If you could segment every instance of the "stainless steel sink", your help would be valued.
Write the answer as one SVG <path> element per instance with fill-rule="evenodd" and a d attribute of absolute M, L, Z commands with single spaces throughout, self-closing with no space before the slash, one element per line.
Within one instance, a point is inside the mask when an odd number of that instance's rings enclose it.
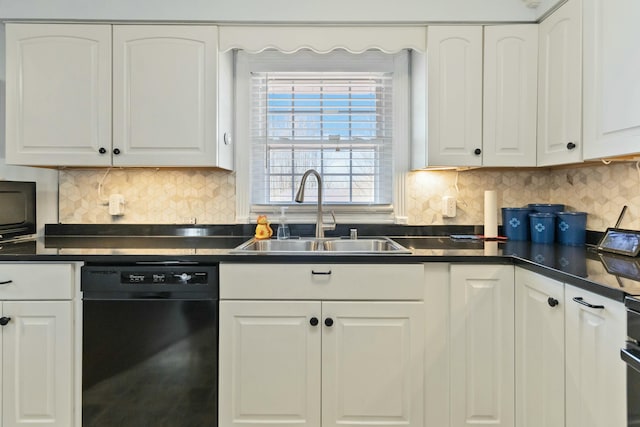
<path fill-rule="evenodd" d="M 274 240 L 259 240 L 253 239 L 235 248 L 233 251 L 252 252 L 303 252 L 316 251 L 319 246 L 318 240 L 300 239 Z"/>
<path fill-rule="evenodd" d="M 411 251 L 390 239 L 383 237 L 375 238 L 346 239 L 332 238 L 326 239 L 312 238 L 308 238 L 281 240 L 260 240 L 252 239 L 242 244 L 231 251 L 232 253 L 261 254 L 329 255 L 334 254 L 367 254 L 371 255 L 380 254 L 410 254 Z"/>
<path fill-rule="evenodd" d="M 379 238 L 369 239 L 364 238 L 355 240 L 345 239 L 327 240 L 323 242 L 323 247 L 325 251 L 334 252 L 365 253 L 387 253 L 391 252 L 396 253 L 410 253 L 410 251 L 388 238 Z"/>

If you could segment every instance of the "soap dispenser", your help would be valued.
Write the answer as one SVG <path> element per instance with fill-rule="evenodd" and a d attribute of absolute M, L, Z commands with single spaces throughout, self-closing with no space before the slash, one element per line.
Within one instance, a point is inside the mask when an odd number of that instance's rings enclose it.
<path fill-rule="evenodd" d="M 277 231 L 277 239 L 282 240 L 289 239 L 290 236 L 290 232 L 285 212 L 287 208 L 285 207 L 281 207 L 281 214 L 279 219 L 279 223 Z"/>

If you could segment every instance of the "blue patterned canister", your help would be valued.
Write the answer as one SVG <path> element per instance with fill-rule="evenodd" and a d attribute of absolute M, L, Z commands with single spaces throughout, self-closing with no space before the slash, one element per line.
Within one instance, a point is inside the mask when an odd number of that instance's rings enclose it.
<path fill-rule="evenodd" d="M 557 214 L 556 233 L 556 238 L 559 243 L 564 245 L 579 246 L 585 244 L 586 236 L 586 228 L 587 212 L 558 212 Z"/>
<path fill-rule="evenodd" d="M 526 241 L 530 239 L 529 213 L 533 212 L 530 208 L 524 208 L 506 207 L 502 209 L 502 223 L 503 233 L 509 240 Z"/>
<path fill-rule="evenodd" d="M 555 233 L 555 223 L 556 215 L 552 213 L 545 213 L 537 212 L 537 213 L 529 213 L 531 238 L 532 242 L 545 244 L 554 243 Z"/>

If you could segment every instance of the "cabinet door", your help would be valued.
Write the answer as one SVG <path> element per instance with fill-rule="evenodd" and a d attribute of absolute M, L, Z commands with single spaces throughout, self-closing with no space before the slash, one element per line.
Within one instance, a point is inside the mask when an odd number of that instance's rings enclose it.
<path fill-rule="evenodd" d="M 483 31 L 481 26 L 429 26 L 428 31 L 428 157 L 428 166 L 482 166 L 482 68 Z"/>
<path fill-rule="evenodd" d="M 321 324 L 312 325 L 311 318 L 321 319 L 321 302 L 229 301 L 220 301 L 219 426 L 230 426 L 257 427 L 269 424 L 276 425 L 320 427 Z"/>
<path fill-rule="evenodd" d="M 3 302 L 3 316 L 10 317 L 10 322 L 2 328 L 2 427 L 18 427 L 37 426 L 68 427 L 73 425 L 73 396 L 72 391 L 74 358 L 72 332 L 72 303 L 68 301 L 47 302 L 43 301 L 28 302 Z"/>
<path fill-rule="evenodd" d="M 119 25 L 113 27 L 113 91 L 114 107 L 113 128 L 114 136 L 113 147 L 114 151 L 113 164 L 123 166 L 216 166 L 216 144 L 217 26 Z"/>
<path fill-rule="evenodd" d="M 527 270 L 516 268 L 515 272 L 516 318 L 516 425 L 520 427 L 564 427 L 565 371 L 564 300 L 564 284 Z"/>
<path fill-rule="evenodd" d="M 640 28 L 637 21 L 640 14 L 640 3 L 636 0 L 621 0 L 615 1 L 593 0 L 584 2 L 584 137 L 585 141 L 584 152 L 585 158 L 589 159 L 630 154 L 640 152 L 640 65 Z"/>
<path fill-rule="evenodd" d="M 451 410 L 451 427 L 474 426 L 480 424 L 504 427 L 514 426 L 514 266 L 498 265 L 451 265 L 451 272 Z"/>
<path fill-rule="evenodd" d="M 422 302 L 323 302 L 322 343 L 322 427 L 355 426 L 400 426 L 423 427 L 423 405 L 424 311 Z"/>
<path fill-rule="evenodd" d="M 483 152 L 482 156 L 483 166 L 536 166 L 537 59 L 538 55 L 538 25 L 501 25 L 484 27 L 484 95 L 483 118 Z"/>
<path fill-rule="evenodd" d="M 62 165 L 73 166 L 105 166 L 111 163 L 109 152 L 111 145 L 111 29 L 109 25 L 43 24 L 19 24 L 7 23 L 6 28 L 6 106 L 6 163 L 48 166 Z"/>
<path fill-rule="evenodd" d="M 626 312 L 623 304 L 566 284 L 565 288 L 566 332 L 566 427 L 626 427 L 626 365 L 620 358 L 619 354 L 626 338 Z M 592 308 L 582 305 L 578 301 L 596 306 Z"/>
<path fill-rule="evenodd" d="M 582 158 L 581 128 L 582 118 L 582 96 L 581 15 L 581 0 L 570 0 L 539 24 L 539 75 L 538 98 L 538 152 L 537 161 L 539 166 L 581 162 Z"/>
<path fill-rule="evenodd" d="M 449 263 L 425 263 L 424 277 L 425 335 L 425 395 L 424 400 L 425 426 L 450 427 L 450 362 L 451 358 L 450 341 L 450 278 Z"/>

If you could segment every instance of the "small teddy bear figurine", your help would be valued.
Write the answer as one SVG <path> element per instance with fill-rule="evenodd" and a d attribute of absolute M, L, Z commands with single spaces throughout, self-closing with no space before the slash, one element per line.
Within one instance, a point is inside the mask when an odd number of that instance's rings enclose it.
<path fill-rule="evenodd" d="M 257 224 L 255 232 L 255 239 L 262 240 L 271 238 L 273 231 L 268 222 L 266 215 L 260 215 L 257 219 Z"/>

